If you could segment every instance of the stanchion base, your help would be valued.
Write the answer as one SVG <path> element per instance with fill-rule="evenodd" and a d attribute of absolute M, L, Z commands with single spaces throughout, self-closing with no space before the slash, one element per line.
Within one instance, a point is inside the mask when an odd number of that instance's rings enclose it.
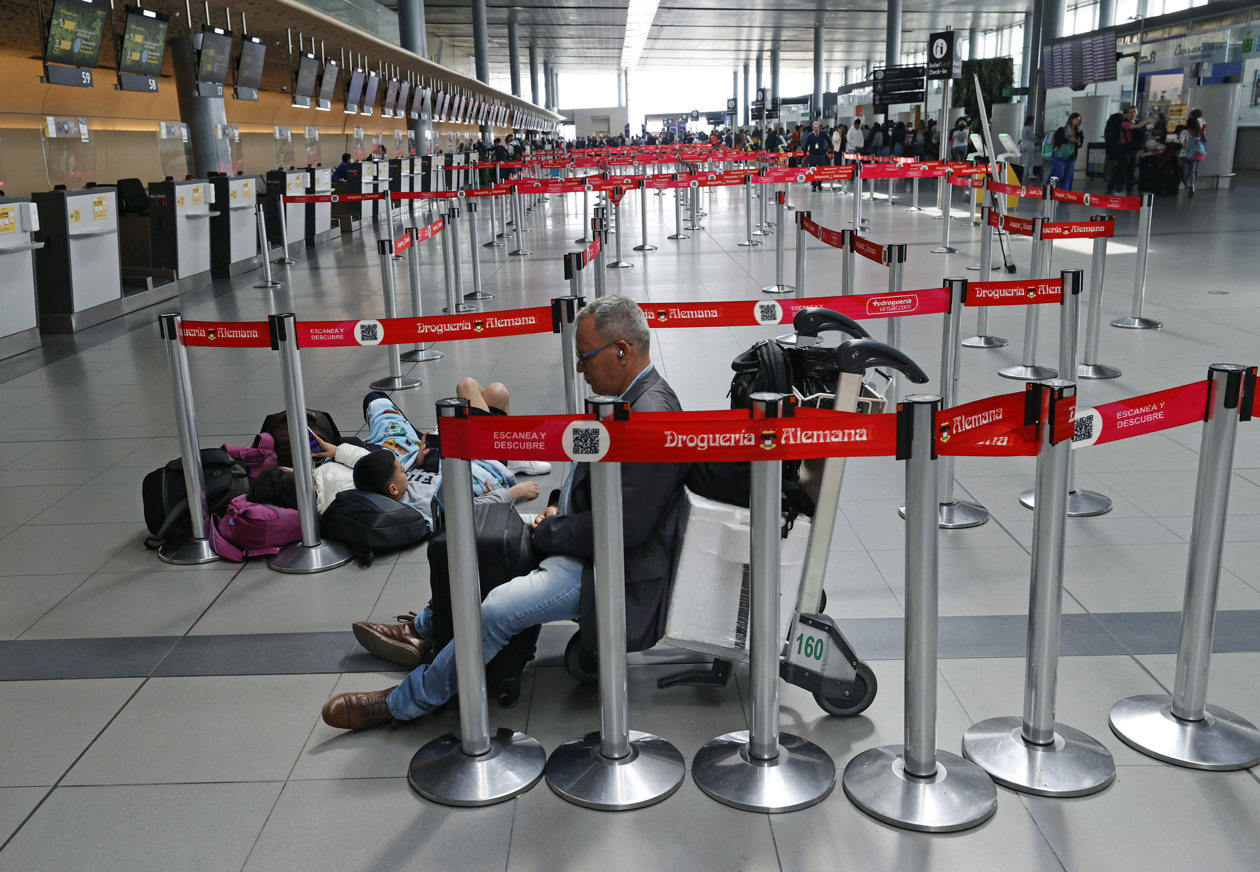
<path fill-rule="evenodd" d="M 685 759 L 672 744 L 652 734 L 630 730 L 631 752 L 627 757 L 617 760 L 602 756 L 600 732 L 596 731 L 561 744 L 548 758 L 545 771 L 548 785 L 559 797 L 582 807 L 606 810 L 625 810 L 646 807 L 664 800 L 678 790 L 685 776 Z"/>
<path fill-rule="evenodd" d="M 286 256 L 274 259 L 270 262 L 274 265 L 288 265 L 296 263 L 296 259 Z"/>
<path fill-rule="evenodd" d="M 689 234 L 676 233 L 668 236 L 667 239 L 674 240 L 680 240 L 687 239 L 691 238 Z"/>
<path fill-rule="evenodd" d="M 1068 517 L 1092 517 L 1108 513 L 1113 507 L 1112 500 L 1104 494 L 1085 490 L 1073 489 L 1068 492 L 1066 513 Z M 1019 502 L 1025 507 L 1032 510 L 1035 506 L 1035 493 L 1033 489 L 1028 489 L 1020 493 Z"/>
<path fill-rule="evenodd" d="M 182 542 L 165 544 L 158 549 L 158 557 L 162 562 L 173 565 L 197 565 L 220 560 L 209 539 L 193 539 Z"/>
<path fill-rule="evenodd" d="M 423 384 L 422 380 L 418 378 L 410 376 L 389 376 L 377 380 L 370 383 L 370 387 L 374 390 L 381 391 L 392 391 L 412 389 L 419 387 Z"/>
<path fill-rule="evenodd" d="M 1048 379 L 1058 376 L 1057 369 L 1039 365 L 1018 365 L 997 370 L 1000 376 L 1011 379 L 1028 381 Z"/>
<path fill-rule="evenodd" d="M 512 234 L 504 232 L 504 233 L 495 234 L 497 239 L 510 239 Z"/>
<path fill-rule="evenodd" d="M 494 294 L 482 291 L 475 291 L 464 294 L 463 299 L 467 301 L 474 300 L 488 300 L 494 298 Z"/>
<path fill-rule="evenodd" d="M 754 230 L 752 234 L 754 236 L 766 236 L 773 235 L 772 231 L 764 230 Z"/>
<path fill-rule="evenodd" d="M 1039 746 L 1025 742 L 1022 736 L 1022 722 L 1020 717 L 998 717 L 977 723 L 966 731 L 963 741 L 964 756 L 987 772 L 995 782 L 1015 790 L 1036 795 L 1069 797 L 1087 795 L 1103 789 L 1111 784 L 1116 774 L 1114 760 L 1105 747 L 1087 734 L 1074 728 L 1055 722 L 1053 745 Z"/>
<path fill-rule="evenodd" d="M 517 249 L 509 252 L 509 256 L 527 256 L 533 254 L 532 250 L 521 249 Z"/>
<path fill-rule="evenodd" d="M 930 253 L 937 253 L 942 254 L 957 253 L 958 249 L 951 247 L 947 246 L 943 246 L 938 248 L 930 250 Z"/>
<path fill-rule="evenodd" d="M 633 267 L 634 264 L 627 262 L 618 260 L 607 264 L 606 267 L 609 269 L 624 269 Z"/>
<path fill-rule="evenodd" d="M 703 225 L 690 225 L 683 228 L 690 231 L 699 231 L 705 229 Z"/>
<path fill-rule="evenodd" d="M 870 749 L 853 758 L 845 768 L 842 782 L 845 793 L 860 810 L 887 824 L 920 832 L 954 832 L 977 826 L 990 818 L 998 808 L 996 787 L 986 773 L 976 765 L 954 754 L 938 751 L 936 773 L 930 779 L 906 775 L 904 767 L 904 744 Z"/>
<path fill-rule="evenodd" d="M 637 251 L 652 251 L 657 250 L 657 246 L 644 243 L 633 247 L 632 250 Z"/>
<path fill-rule="evenodd" d="M 1079 364 L 1077 374 L 1079 378 L 1096 379 L 1110 379 L 1119 377 L 1122 374 L 1120 369 L 1111 366 L 1099 364 Z"/>
<path fill-rule="evenodd" d="M 962 339 L 960 344 L 965 347 L 987 349 L 1004 347 L 1008 345 L 1008 340 L 1000 337 L 989 335 L 976 335 Z"/>
<path fill-rule="evenodd" d="M 1111 326 L 1120 328 L 1139 329 L 1159 329 L 1163 327 L 1162 322 L 1156 320 L 1143 317 L 1130 317 L 1117 318 L 1111 322 Z"/>
<path fill-rule="evenodd" d="M 795 293 L 796 289 L 795 286 L 793 286 L 782 284 L 776 284 L 761 288 L 763 293 L 770 294 L 786 294 Z"/>
<path fill-rule="evenodd" d="M 580 237 L 574 241 L 575 244 L 579 244 L 583 245 L 593 243 L 593 238 Z"/>
<path fill-rule="evenodd" d="M 749 239 L 738 243 L 739 246 L 746 247 L 758 246 L 762 245 L 762 241 L 758 240 Z"/>
<path fill-rule="evenodd" d="M 400 353 L 400 360 L 407 362 L 426 362 L 439 360 L 444 357 L 444 353 L 434 349 L 416 349 L 411 351 Z"/>
<path fill-rule="evenodd" d="M 775 341 L 781 345 L 794 346 L 812 346 L 821 345 L 823 341 L 822 336 L 804 336 L 800 334 L 790 333 L 776 337 Z"/>
<path fill-rule="evenodd" d="M 490 737 L 490 750 L 485 754 L 473 757 L 464 752 L 460 738 L 453 734 L 447 734 L 429 742 L 416 752 L 408 766 L 408 782 L 424 798 L 440 804 L 465 807 L 490 805 L 511 799 L 531 789 L 541 779 L 546 761 L 546 754 L 541 744 L 527 734 L 500 727 Z"/>
<path fill-rule="evenodd" d="M 967 266 L 966 269 L 969 271 L 983 271 L 982 265 L 978 263 Z M 990 271 L 1000 270 L 1000 267 L 995 264 L 990 264 Z"/>
<path fill-rule="evenodd" d="M 270 569 L 289 574 L 309 574 L 333 569 L 348 563 L 354 558 L 349 548 L 339 542 L 324 539 L 320 544 L 310 547 L 297 543 L 287 546 L 267 560 L 267 564 Z"/>
<path fill-rule="evenodd" d="M 253 287 L 257 289 L 282 287 L 284 283 L 279 281 L 272 280 L 270 281 L 265 280 L 254 284 Z"/>
<path fill-rule="evenodd" d="M 492 241 L 482 244 L 482 247 L 501 247 L 506 244 L 496 239 L 492 239 Z"/>
<path fill-rule="evenodd" d="M 920 212 L 924 211 L 922 207 L 913 206 L 905 208 L 905 211 L 910 212 Z"/>
<path fill-rule="evenodd" d="M 958 529 L 979 526 L 987 522 L 991 514 L 981 505 L 962 501 L 955 501 L 948 503 L 938 503 L 938 527 L 944 529 Z M 898 507 L 899 518 L 905 519 L 906 511 L 904 504 Z"/>
<path fill-rule="evenodd" d="M 1121 700 L 1111 708 L 1109 720 L 1112 731 L 1129 746 L 1142 753 L 1168 763 L 1197 769 L 1223 771 L 1249 768 L 1260 762 L 1260 729 L 1237 714 L 1213 705 L 1205 705 L 1204 720 L 1195 722 L 1182 720 L 1171 714 L 1172 701 L 1169 695 L 1140 695 Z"/>
<path fill-rule="evenodd" d="M 799 737 L 786 733 L 780 733 L 779 755 L 773 760 L 761 761 L 751 758 L 748 753 L 749 731 L 737 731 L 717 737 L 705 744 L 696 754 L 692 763 L 692 774 L 697 785 L 710 797 L 726 805 L 746 811 L 773 813 L 794 811 L 814 805 L 826 798 L 834 787 L 836 776 L 834 762 L 821 748 Z"/>
<path fill-rule="evenodd" d="M 459 314 L 478 311 L 478 307 L 474 305 L 470 305 L 463 303 L 457 303 L 455 307 L 455 314 Z M 449 306 L 442 309 L 443 313 L 451 314 Z"/>

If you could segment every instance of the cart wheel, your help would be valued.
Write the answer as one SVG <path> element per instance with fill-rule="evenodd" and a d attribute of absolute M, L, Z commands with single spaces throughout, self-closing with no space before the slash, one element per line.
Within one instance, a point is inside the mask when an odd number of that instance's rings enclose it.
<path fill-rule="evenodd" d="M 877 692 L 877 682 L 873 670 L 864 662 L 859 662 L 855 669 L 856 679 L 853 694 L 848 697 L 826 697 L 818 693 L 814 694 L 815 702 L 829 715 L 840 717 L 850 717 L 855 716 L 866 710 L 872 704 Z"/>
<path fill-rule="evenodd" d="M 580 632 L 575 632 L 567 644 L 564 656 L 564 665 L 569 675 L 579 683 L 589 683 L 598 679 L 598 666 L 594 653 L 584 650 L 581 645 Z"/>
<path fill-rule="evenodd" d="M 825 589 L 820 591 L 818 613 L 826 613 L 827 597 Z"/>

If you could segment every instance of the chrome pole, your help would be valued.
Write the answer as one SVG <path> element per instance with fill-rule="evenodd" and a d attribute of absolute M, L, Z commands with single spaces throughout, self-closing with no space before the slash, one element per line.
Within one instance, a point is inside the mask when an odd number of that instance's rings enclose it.
<path fill-rule="evenodd" d="M 984 348 L 994 348 L 1003 347 L 1008 344 L 1007 339 L 988 334 L 988 322 L 989 314 L 987 305 L 977 308 L 977 334 L 961 340 L 961 345 L 965 347 Z M 978 268 L 983 272 L 983 264 L 992 262 L 992 243 L 994 230 L 989 223 L 992 207 L 984 207 L 981 212 L 981 253 Z"/>
<path fill-rule="evenodd" d="M 887 262 L 888 273 L 887 286 L 889 294 L 900 294 L 903 288 L 903 275 L 907 246 L 903 243 L 884 246 L 884 257 Z M 901 321 L 899 317 L 888 317 L 886 331 L 887 343 L 894 348 L 901 349 Z M 896 405 L 902 382 L 902 376 L 895 370 L 889 369 L 890 381 L 887 388 L 887 399 L 890 404 Z"/>
<path fill-rule="evenodd" d="M 616 260 L 606 265 L 608 269 L 623 269 L 632 267 L 632 264 L 623 260 L 622 252 L 623 228 L 620 217 L 620 204 L 618 200 L 613 200 L 609 214 L 611 218 L 613 231 L 616 237 Z"/>
<path fill-rule="evenodd" d="M 1144 317 L 1143 313 L 1148 263 L 1154 195 L 1149 193 L 1141 195 L 1141 207 L 1139 213 L 1138 244 L 1134 289 L 1130 316 L 1114 320 L 1110 323 L 1116 327 L 1139 329 L 1157 329 L 1163 327 L 1162 322 Z"/>
<path fill-rule="evenodd" d="M 269 243 L 267 237 L 265 218 L 265 206 L 261 203 L 256 203 L 255 208 L 256 220 L 264 277 L 262 281 L 254 284 L 254 288 L 271 288 L 283 286 L 283 282 L 273 280 L 271 266 Z"/>
<path fill-rule="evenodd" d="M 944 409 L 952 409 L 958 402 L 961 363 L 959 335 L 961 331 L 961 319 L 967 291 L 967 280 L 960 278 L 945 279 L 950 292 L 950 310 L 945 316 L 942 340 L 941 369 L 942 404 Z M 984 506 L 978 503 L 955 499 L 954 495 L 955 481 L 955 456 L 947 455 L 938 463 L 940 500 L 937 509 L 939 526 L 945 529 L 957 529 L 983 525 L 991 515 Z"/>
<path fill-rule="evenodd" d="M 1084 359 L 1078 366 L 1077 374 L 1080 378 L 1097 379 L 1107 379 L 1119 377 L 1122 373 L 1118 368 L 1097 363 L 1101 321 L 1101 302 L 1103 296 L 1108 237 L 1102 236 L 1094 239 L 1091 257 L 1090 294 L 1088 306 L 1087 325 Z M 1093 215 L 1090 221 L 1112 221 L 1111 216 Z"/>
<path fill-rule="evenodd" d="M 408 231 L 411 240 L 410 253 L 407 259 L 411 308 L 412 316 L 418 318 L 423 317 L 421 294 L 421 283 L 418 244 L 419 246 L 419 228 L 409 226 Z M 430 348 L 423 348 L 421 343 L 417 342 L 414 349 L 400 355 L 401 360 L 409 362 L 423 362 L 439 360 L 444 357 L 443 352 Z"/>
<path fill-rule="evenodd" d="M 526 256 L 534 253 L 524 247 L 522 234 L 523 216 L 519 187 L 514 185 L 511 189 L 513 228 L 517 248 L 509 252 L 509 256 Z"/>
<path fill-rule="evenodd" d="M 576 327 L 576 315 L 585 302 L 584 298 L 576 296 L 553 298 L 551 301 L 555 331 L 560 335 L 566 410 L 572 414 L 582 414 L 584 410 L 585 394 L 577 374 Z"/>
<path fill-rule="evenodd" d="M 796 297 L 802 299 L 805 295 L 806 255 L 806 234 L 803 227 L 804 221 L 810 218 L 813 210 L 802 210 L 796 212 L 796 222 L 797 226 L 795 256 L 795 275 Z"/>
<path fill-rule="evenodd" d="M 950 185 L 951 169 L 946 168 L 942 181 L 944 191 L 941 217 L 942 221 L 942 237 L 941 246 L 930 251 L 932 253 L 950 254 L 958 251 L 950 245 L 950 231 L 952 204 L 952 186 Z"/>
<path fill-rule="evenodd" d="M 397 319 L 396 288 L 393 266 L 394 246 L 392 240 L 378 240 L 378 252 L 380 260 L 386 320 Z M 398 344 L 391 343 L 386 345 L 389 376 L 372 382 L 369 386 L 374 390 L 383 391 L 404 390 L 418 387 L 423 383 L 421 379 L 403 375 Z"/>
<path fill-rule="evenodd" d="M 680 240 L 690 238 L 689 234 L 683 233 L 682 216 L 682 188 L 674 188 L 675 198 L 674 208 L 675 214 L 675 233 L 667 237 L 672 240 Z"/>
<path fill-rule="evenodd" d="M 846 296 L 852 294 L 853 290 L 855 265 L 854 238 L 860 234 L 856 228 L 849 230 L 841 230 L 842 249 L 841 260 L 841 294 Z"/>
<path fill-rule="evenodd" d="M 657 246 L 648 243 L 647 226 L 647 215 L 648 195 L 646 181 L 640 181 L 639 186 L 641 194 L 641 231 L 642 243 L 632 248 L 636 251 L 648 251 L 657 250 Z"/>
<path fill-rule="evenodd" d="M 744 190 L 746 229 L 746 240 L 737 244 L 740 246 L 749 247 L 762 245 L 760 240 L 754 239 L 752 201 L 752 175 L 745 175 Z"/>
<path fill-rule="evenodd" d="M 763 293 L 774 294 L 785 294 L 794 292 L 797 287 L 784 284 L 783 273 L 784 249 L 786 233 L 783 231 L 784 223 L 785 203 L 786 199 L 785 194 L 775 191 L 777 215 L 779 230 L 777 234 L 775 252 L 775 284 L 762 288 Z M 798 225 L 798 251 L 804 251 L 801 247 L 800 230 Z M 798 268 L 804 267 L 798 257 Z"/>
<path fill-rule="evenodd" d="M 997 370 L 998 374 L 1004 377 L 1019 380 L 1040 380 L 1056 377 L 1059 373 L 1052 368 L 1036 364 L 1035 359 L 1039 328 L 1039 305 L 1032 304 L 1027 306 L 1023 349 L 1021 364 Z M 1048 275 L 1048 241 L 1042 239 L 1042 228 L 1045 218 L 1038 217 L 1032 219 L 1033 229 L 1032 255 L 1030 273 L 1034 280 Z"/>
<path fill-rule="evenodd" d="M 283 265 L 292 264 L 297 261 L 289 255 L 289 243 L 287 227 L 287 205 L 285 201 L 287 184 L 287 176 L 284 176 L 284 185 L 279 196 L 279 216 L 282 244 L 281 256 L 273 260 L 272 263 Z"/>
<path fill-rule="evenodd" d="M 464 204 L 469 216 L 470 249 L 472 268 L 473 290 L 466 295 L 464 299 L 475 301 L 494 299 L 494 294 L 484 291 L 482 286 L 480 262 L 478 248 L 481 247 L 479 243 L 479 231 L 477 220 L 478 204 L 474 201 L 469 201 Z"/>

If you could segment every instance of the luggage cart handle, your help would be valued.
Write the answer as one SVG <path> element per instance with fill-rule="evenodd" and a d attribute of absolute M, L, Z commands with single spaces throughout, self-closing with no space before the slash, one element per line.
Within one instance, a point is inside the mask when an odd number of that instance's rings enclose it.
<path fill-rule="evenodd" d="M 859 338 L 845 341 L 836 348 L 836 357 L 841 371 L 845 373 L 862 373 L 873 367 L 884 367 L 904 373 L 911 382 L 921 384 L 928 382 L 929 378 L 916 363 L 901 351 L 889 345 L 870 338 Z"/>
<path fill-rule="evenodd" d="M 793 330 L 799 336 L 817 338 L 820 333 L 831 331 L 841 332 L 855 338 L 865 338 L 869 336 L 866 330 L 855 321 L 847 316 L 830 309 L 818 307 L 809 307 L 796 312 L 793 321 Z"/>

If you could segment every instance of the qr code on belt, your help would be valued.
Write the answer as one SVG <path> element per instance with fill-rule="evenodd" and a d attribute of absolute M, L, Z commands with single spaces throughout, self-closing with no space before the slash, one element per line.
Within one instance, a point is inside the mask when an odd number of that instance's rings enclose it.
<path fill-rule="evenodd" d="M 572 452 L 575 456 L 592 455 L 597 455 L 601 453 L 601 430 L 594 428 L 573 428 L 572 433 L 573 445 Z"/>
<path fill-rule="evenodd" d="M 1093 415 L 1087 415 L 1083 417 L 1077 417 L 1074 422 L 1074 427 L 1073 442 L 1087 441 L 1094 437 L 1094 422 L 1095 420 Z"/>
<path fill-rule="evenodd" d="M 761 322 L 777 322 L 780 316 L 778 304 L 772 302 L 770 303 L 762 303 L 758 305 L 758 320 Z"/>
<path fill-rule="evenodd" d="M 359 342 L 380 342 L 380 323 L 371 323 L 369 324 L 359 324 Z"/>

